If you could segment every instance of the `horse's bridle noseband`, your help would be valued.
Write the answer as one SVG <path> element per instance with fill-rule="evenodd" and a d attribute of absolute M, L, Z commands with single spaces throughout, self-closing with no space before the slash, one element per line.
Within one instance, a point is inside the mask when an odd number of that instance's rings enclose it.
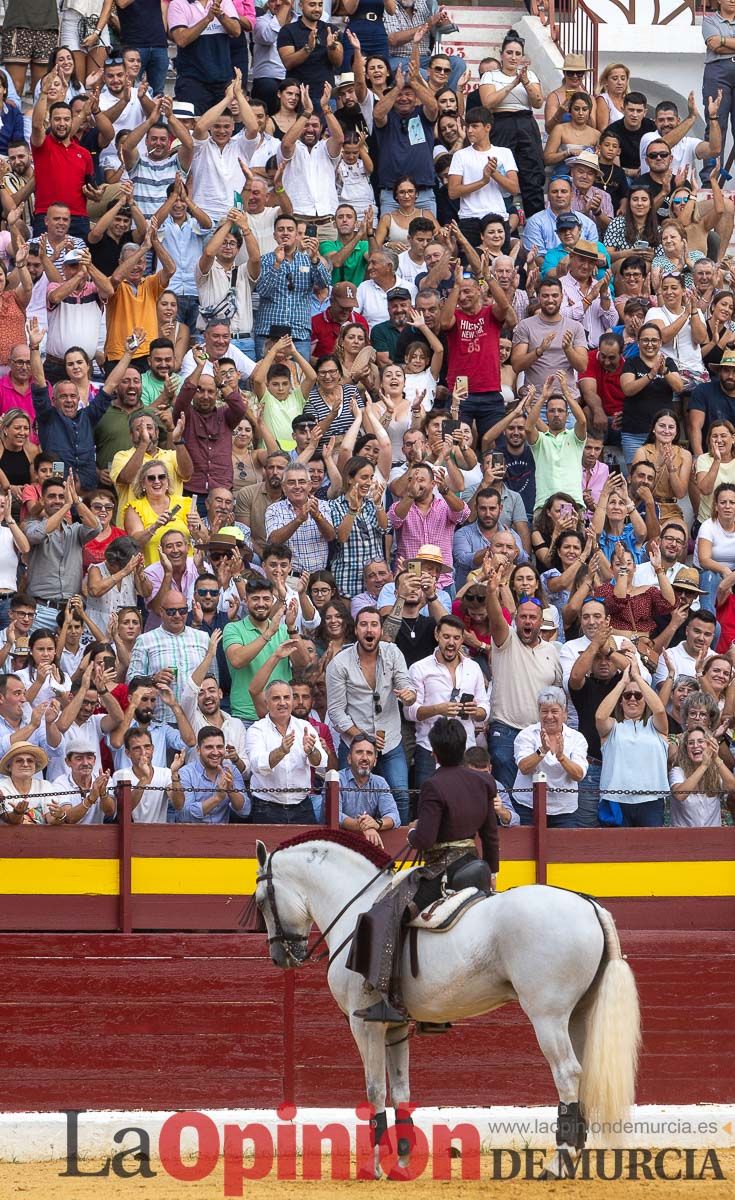
<path fill-rule="evenodd" d="M 300 964 L 306 961 L 309 956 L 309 952 L 301 953 L 301 947 L 306 947 L 308 940 L 308 936 L 289 934 L 284 930 L 277 907 L 272 870 L 272 860 L 276 850 L 268 856 L 265 872 L 256 874 L 256 887 L 260 882 L 265 882 L 266 888 L 266 896 L 272 913 L 275 930 L 275 936 L 268 938 L 268 945 L 280 944 L 289 957 Z"/>

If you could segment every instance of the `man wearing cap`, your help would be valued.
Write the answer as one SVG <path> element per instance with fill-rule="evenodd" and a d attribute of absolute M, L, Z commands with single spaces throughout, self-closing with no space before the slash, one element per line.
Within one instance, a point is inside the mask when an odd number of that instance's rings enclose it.
<path fill-rule="evenodd" d="M 324 355 L 333 353 L 342 326 L 347 323 L 358 323 L 369 333 L 368 324 L 362 314 L 356 311 L 357 297 L 357 286 L 354 282 L 343 280 L 333 284 L 329 304 L 323 312 L 315 315 L 311 320 L 312 342 L 312 356 L 315 360 Z M 326 254 L 325 247 L 334 244 L 326 242 L 320 245 L 321 253 Z"/>
<path fill-rule="evenodd" d="M 374 325 L 370 337 L 371 344 L 377 352 L 377 364 L 380 369 L 392 362 L 397 362 L 397 348 L 401 334 L 406 331 L 418 337 L 418 330 L 411 324 L 412 298 L 411 293 L 406 286 L 398 285 L 387 292 L 388 320 Z"/>
<path fill-rule="evenodd" d="M 108 789 L 110 773 L 101 771 L 99 761 L 99 745 L 81 733 L 67 740 L 64 753 L 65 771 L 55 777 L 54 782 L 62 793 L 57 802 L 51 802 L 49 806 L 50 823 L 98 825 L 103 823 L 105 816 L 113 818 L 116 808 L 115 799 Z"/>
<path fill-rule="evenodd" d="M 563 177 L 552 179 L 548 187 L 548 203 L 547 208 L 530 216 L 524 227 L 522 241 L 524 248 L 529 252 L 533 251 L 538 255 L 543 255 L 550 249 L 558 245 L 559 241 L 557 234 L 557 217 L 572 212 L 572 186 L 571 179 Z M 596 223 L 583 213 L 575 213 L 580 223 L 582 235 L 587 240 L 597 241 L 598 233 Z"/>
<path fill-rule="evenodd" d="M 602 175 L 597 154 L 589 150 L 581 150 L 578 155 L 568 160 L 573 187 L 572 200 L 572 209 L 588 215 L 596 224 L 601 236 L 614 216 L 611 196 L 598 185 Z"/>
<path fill-rule="evenodd" d="M 716 420 L 727 420 L 735 423 L 735 352 L 726 349 L 722 356 L 715 378 L 708 383 L 696 385 L 689 398 L 688 413 L 688 428 L 691 450 L 695 458 L 703 453 L 710 425 Z"/>
<path fill-rule="evenodd" d="M 609 288 L 612 273 L 609 269 L 601 280 L 594 281 L 594 276 L 599 264 L 599 259 L 596 244 L 580 238 L 569 254 L 569 270 L 562 276 L 561 283 L 563 298 L 562 304 L 565 316 L 580 322 L 587 335 L 588 347 L 597 347 L 601 334 L 610 331 L 617 322 L 617 311 L 612 301 Z"/>
<path fill-rule="evenodd" d="M 60 786 L 37 776 L 48 765 L 48 758 L 44 750 L 28 742 L 15 742 L 0 760 L 0 820 L 9 824 L 47 824 L 58 823 L 54 808 L 60 797 Z"/>
<path fill-rule="evenodd" d="M 371 206 L 366 209 L 362 220 L 358 221 L 356 209 L 350 203 L 340 203 L 335 211 L 335 224 L 338 237 L 331 240 L 320 240 L 319 247 L 320 254 L 325 258 L 332 272 L 333 296 L 335 285 L 344 281 L 351 283 L 355 288 L 363 282 L 366 276 L 366 265 L 369 252 L 369 236 L 372 231 L 373 212 Z"/>

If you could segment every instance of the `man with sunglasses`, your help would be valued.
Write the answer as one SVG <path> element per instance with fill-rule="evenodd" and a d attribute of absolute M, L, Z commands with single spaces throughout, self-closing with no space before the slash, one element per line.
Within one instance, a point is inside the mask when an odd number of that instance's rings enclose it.
<path fill-rule="evenodd" d="M 158 675 L 171 689 L 178 704 L 183 694 L 184 680 L 195 670 L 207 653 L 210 639 L 205 632 L 187 627 L 189 608 L 186 598 L 181 591 L 170 588 L 161 595 L 159 611 L 162 625 L 143 634 L 134 645 L 126 677 Z M 158 699 L 156 706 L 156 717 L 164 719 L 164 704 Z"/>
<path fill-rule="evenodd" d="M 717 95 L 708 97 L 707 112 L 707 140 L 687 136 L 696 123 L 701 119 L 697 107 L 694 92 L 689 93 L 687 115 L 681 122 L 676 104 L 672 101 L 662 101 L 655 107 L 654 118 L 656 132 L 643 134 L 640 145 L 640 170 L 642 175 L 647 168 L 646 152 L 651 143 L 663 139 L 671 148 L 673 170 L 678 173 L 683 168 L 689 169 L 695 179 L 697 166 L 696 160 L 704 160 L 718 156 L 722 148 L 722 137 L 718 117 L 723 93 L 719 89 Z"/>
<path fill-rule="evenodd" d="M 681 181 L 672 170 L 672 151 L 668 144 L 658 136 L 651 140 L 645 153 L 646 170 L 631 180 L 631 186 L 646 187 L 651 197 L 652 205 L 660 221 L 676 214 L 671 213 L 669 195 L 679 181 L 683 187 L 687 182 L 683 171 Z"/>

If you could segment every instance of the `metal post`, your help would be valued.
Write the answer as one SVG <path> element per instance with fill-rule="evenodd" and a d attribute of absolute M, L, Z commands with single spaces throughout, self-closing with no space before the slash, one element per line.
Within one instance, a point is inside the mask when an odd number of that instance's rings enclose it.
<path fill-rule="evenodd" d="M 548 859 L 547 836 L 547 778 L 544 772 L 540 771 L 533 775 L 533 804 L 536 871 L 536 883 L 544 885 L 547 881 L 547 863 Z"/>
<path fill-rule="evenodd" d="M 326 773 L 325 780 L 325 811 L 324 822 L 326 826 L 332 829 L 339 829 L 339 773 L 335 770 L 331 770 Z"/>
<path fill-rule="evenodd" d="M 119 833 L 119 930 L 125 934 L 132 933 L 132 888 L 131 873 L 132 850 L 132 827 L 131 804 L 132 786 L 130 782 L 120 782 L 116 788 L 116 793 Z"/>

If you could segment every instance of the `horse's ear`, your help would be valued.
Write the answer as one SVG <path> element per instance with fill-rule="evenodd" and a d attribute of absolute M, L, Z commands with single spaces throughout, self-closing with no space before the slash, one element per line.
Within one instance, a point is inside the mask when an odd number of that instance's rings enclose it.
<path fill-rule="evenodd" d="M 256 842 L 256 854 L 258 863 L 260 868 L 264 868 L 267 862 L 268 852 L 264 842 L 259 839 Z"/>

